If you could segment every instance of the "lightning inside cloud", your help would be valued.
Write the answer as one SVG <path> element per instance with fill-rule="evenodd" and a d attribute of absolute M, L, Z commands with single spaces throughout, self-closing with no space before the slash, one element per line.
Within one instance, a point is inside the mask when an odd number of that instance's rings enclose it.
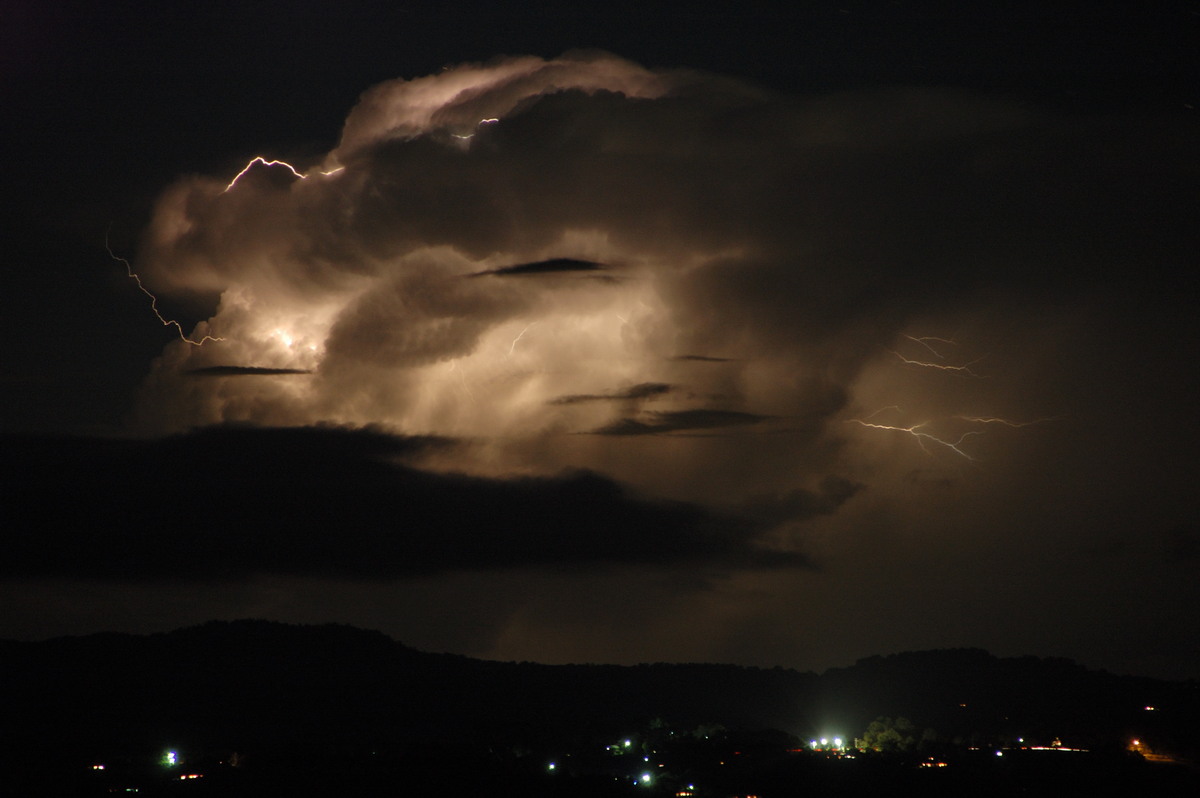
<path fill-rule="evenodd" d="M 184 331 L 181 323 L 177 320 L 164 317 L 158 309 L 158 298 L 146 288 L 138 274 L 133 271 L 133 267 L 127 259 L 117 255 L 113 252 L 106 235 L 105 247 L 110 257 L 124 266 L 128 277 L 134 281 L 138 289 L 150 299 L 150 309 L 163 326 L 174 327 L 184 343 L 195 346 L 200 346 L 211 341 L 221 341 L 221 338 L 205 334 L 198 338 L 191 338 Z"/>
<path fill-rule="evenodd" d="M 980 378 L 978 359 L 954 358 L 960 340 L 912 333 L 931 324 L 960 330 L 963 299 L 981 284 L 1010 279 L 1000 267 L 924 284 L 888 281 L 883 264 L 901 248 L 936 275 L 949 244 L 934 218 L 884 200 L 921 186 L 923 205 L 954 207 L 961 220 L 954 246 L 986 250 L 1008 240 L 992 221 L 991 201 L 963 195 L 997 136 L 1032 124 L 1027 111 L 948 93 L 908 90 L 861 97 L 788 98 L 719 77 L 682 70 L 651 70 L 608 54 L 589 52 L 547 60 L 527 56 L 453 67 L 431 76 L 389 81 L 367 91 L 348 116 L 337 147 L 309 164 L 258 155 L 232 177 L 185 177 L 163 193 L 137 257 L 147 291 L 219 297 L 201 335 L 168 346 L 143 385 L 137 420 L 148 429 L 171 431 L 218 423 L 366 426 L 489 442 L 490 454 L 454 467 L 489 475 L 594 468 L 652 493 L 732 505 L 763 489 L 790 492 L 846 470 L 847 420 L 876 431 L 897 431 L 971 461 L 970 442 L 996 418 L 966 414 L 982 401 L 955 401 L 963 386 L 934 386 L 922 415 L 974 426 L 942 434 L 933 423 L 890 423 L 851 417 L 880 383 L 912 386 L 915 377 L 887 369 L 879 354 L 890 353 L 912 371 Z M 254 379 L 185 379 L 190 375 L 252 375 Z"/>

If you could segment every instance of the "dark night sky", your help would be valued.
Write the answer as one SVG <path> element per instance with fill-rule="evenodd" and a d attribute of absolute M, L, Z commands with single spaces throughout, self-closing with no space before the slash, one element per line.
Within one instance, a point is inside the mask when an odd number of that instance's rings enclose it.
<path fill-rule="evenodd" d="M 1200 5 L 1178 2 L 1141 9 L 1072 2 L 1034 11 L 950 3 L 745 3 L 676 9 L 621 2 L 586 11 L 553 4 L 233 3 L 40 4 L 6 3 L 0 38 L 5 253 L 0 320 L 6 555 L 0 562 L 0 638 L 164 629 L 214 618 L 254 617 L 375 627 L 418 648 L 505 659 L 626 662 L 702 660 L 821 669 L 875 653 L 953 646 L 1075 658 L 1092 667 L 1170 677 L 1200 677 L 1200 514 L 1197 510 L 1195 268 L 1200 190 Z M 191 337 L 220 337 L 196 347 L 156 320 L 148 297 L 105 250 L 105 235 Z M 224 191 L 254 155 L 291 162 L 305 177 L 260 165 Z"/>

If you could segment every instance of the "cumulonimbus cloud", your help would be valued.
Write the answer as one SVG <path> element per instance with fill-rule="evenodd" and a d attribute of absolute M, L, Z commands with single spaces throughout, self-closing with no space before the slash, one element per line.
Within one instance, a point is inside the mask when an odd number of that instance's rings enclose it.
<path fill-rule="evenodd" d="M 135 263 L 150 290 L 220 298 L 196 332 L 221 340 L 169 345 L 145 382 L 136 417 L 147 430 L 171 431 L 222 423 L 376 425 L 401 433 L 490 441 L 487 457 L 454 460 L 454 468 L 480 476 L 557 475 L 565 468 L 593 469 L 645 491 L 733 506 L 765 491 L 803 503 L 831 476 L 848 470 L 842 447 L 852 436 L 902 442 L 916 455 L 961 456 L 977 430 L 938 431 L 937 422 L 1018 411 L 1023 419 L 1056 416 L 1070 407 L 1035 407 L 1018 386 L 937 384 L 937 352 L 916 351 L 930 365 L 900 370 L 893 353 L 906 336 L 993 335 L 960 349 L 974 355 L 999 341 L 996 320 L 1018 308 L 1031 322 L 1020 331 L 1035 341 L 1057 305 L 1080 307 L 1106 291 L 1094 277 L 1145 250 L 1138 231 L 1152 219 L 1165 258 L 1185 256 L 1190 219 L 1167 198 L 1132 202 L 1122 174 L 1172 154 L 1142 153 L 1110 128 L 1091 130 L 1013 103 L 929 88 L 898 88 L 797 98 L 686 70 L 650 70 L 606 53 L 574 53 L 552 60 L 524 57 L 450 68 L 430 77 L 390 81 L 367 91 L 348 116 L 339 145 L 321 159 L 290 169 L 259 162 L 241 176 L 186 177 L 163 193 Z M 185 379 L 188 375 L 219 374 L 231 364 L 252 364 L 260 379 Z"/>

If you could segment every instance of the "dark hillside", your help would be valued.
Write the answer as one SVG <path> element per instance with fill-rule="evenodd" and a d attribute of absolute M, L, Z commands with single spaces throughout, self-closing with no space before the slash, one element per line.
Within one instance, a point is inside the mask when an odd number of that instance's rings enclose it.
<path fill-rule="evenodd" d="M 895 730 L 893 748 L 910 756 L 968 750 L 972 746 L 1062 745 L 1117 753 L 1138 738 L 1141 752 L 1196 759 L 1200 690 L 1196 683 L 1174 683 L 1094 672 L 1062 659 L 997 658 L 979 650 L 911 652 L 867 659 L 823 675 L 712 664 L 568 665 L 493 662 L 415 651 L 380 634 L 341 625 L 295 626 L 261 621 L 220 622 L 149 636 L 105 634 L 32 643 L 0 640 L 0 766 L 55 791 L 54 773 L 79 772 L 91 762 L 145 763 L 174 748 L 196 765 L 239 761 L 314 783 L 344 771 L 369 774 L 385 760 L 394 769 L 466 757 L 512 777 L 512 768 L 554 751 L 599 752 L 615 741 L 632 737 L 647 749 L 711 729 L 719 737 L 689 744 L 700 759 L 723 746 L 774 755 L 824 737 L 843 736 L 848 747 L 881 717 Z"/>

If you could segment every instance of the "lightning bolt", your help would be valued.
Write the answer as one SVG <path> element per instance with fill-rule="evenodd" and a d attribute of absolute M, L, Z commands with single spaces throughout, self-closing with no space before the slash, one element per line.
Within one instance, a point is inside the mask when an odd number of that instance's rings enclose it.
<path fill-rule="evenodd" d="M 512 357 L 516 345 L 521 339 L 530 327 L 537 323 L 535 322 L 531 322 L 514 338 L 510 346 L 508 356 Z"/>
<path fill-rule="evenodd" d="M 905 433 L 915 438 L 926 453 L 931 453 L 929 445 L 941 446 L 970 461 L 978 461 L 962 447 L 971 437 L 983 435 L 988 425 L 1000 425 L 1017 429 L 1057 420 L 1062 416 L 1036 418 L 1025 421 L 993 416 L 953 415 L 906 426 L 901 423 L 887 424 L 875 419 L 885 412 L 904 413 L 898 405 L 891 405 L 877 410 L 861 418 L 848 419 L 846 423 L 854 423 L 867 428 Z M 964 376 L 979 378 L 984 376 L 972 370 L 972 366 L 984 358 L 978 358 L 962 365 L 956 365 L 906 357 L 895 350 L 887 350 L 906 365 L 951 372 Z M 958 347 L 955 339 L 932 336 L 914 336 L 906 334 L 902 337 L 922 347 L 940 361 L 944 360 L 944 345 Z M 979 427 L 964 432 L 956 438 L 934 434 L 927 430 L 931 424 L 944 422 L 951 418 Z M 964 425 L 960 423 L 950 429 L 962 429 Z"/>
<path fill-rule="evenodd" d="M 902 411 L 900 405 L 891 405 L 879 409 L 868 415 L 863 421 L 871 419 L 880 414 L 889 410 L 895 410 L 898 412 Z"/>
<path fill-rule="evenodd" d="M 282 166 L 288 169 L 295 177 L 306 180 L 306 176 L 298 171 L 290 164 L 281 160 L 268 160 L 262 156 L 257 156 L 250 161 L 246 165 L 228 184 L 225 188 L 222 193 L 226 193 L 232 189 L 244 175 L 248 173 L 253 166 L 260 163 L 266 166 Z"/>
<path fill-rule="evenodd" d="M 963 365 L 950 365 L 917 360 L 907 358 L 892 349 L 888 351 L 907 365 L 910 365 L 958 373 L 967 376 L 978 378 L 982 376 L 972 371 L 970 367 L 984 358 L 978 358 Z M 942 356 L 935 352 L 939 358 Z"/>
<path fill-rule="evenodd" d="M 999 424 L 1014 428 L 1021 428 L 1049 422 L 1059 420 L 1064 417 L 1058 416 L 1039 418 L 1028 421 L 1015 421 L 999 417 L 976 417 L 959 415 L 954 417 L 975 423 L 988 424 Z"/>
<path fill-rule="evenodd" d="M 951 450 L 960 456 L 972 462 L 977 462 L 975 458 L 960 448 L 964 441 L 970 437 L 983 434 L 979 431 L 969 431 L 963 434 L 956 440 L 952 441 L 940 438 L 929 433 L 920 431 L 928 422 L 906 427 L 874 423 L 859 419 L 849 419 L 846 423 L 855 423 L 868 428 L 903 432 L 917 438 L 923 450 L 929 453 L 929 449 L 924 445 L 926 440 Z"/>
<path fill-rule="evenodd" d="M 474 393 L 467 382 L 464 371 L 460 368 L 458 362 L 455 361 L 450 364 L 448 371 L 457 373 L 461 384 L 461 389 L 470 401 L 474 402 L 476 398 Z"/>
<path fill-rule="evenodd" d="M 106 231 L 105 248 L 112 259 L 121 263 L 126 267 L 128 277 L 132 278 L 140 291 L 151 299 L 151 309 L 163 326 L 171 326 L 175 327 L 181 339 L 185 342 L 194 346 L 200 346 L 209 341 L 223 341 L 223 338 L 209 335 L 205 335 L 198 340 L 190 338 L 185 334 L 181 324 L 177 320 L 165 318 L 157 308 L 157 297 L 144 286 L 138 274 L 134 272 L 128 260 L 115 254 L 110 247 L 108 234 Z"/>
<path fill-rule="evenodd" d="M 957 342 L 952 339 L 948 339 L 932 336 L 915 337 L 905 334 L 905 338 L 919 344 L 928 350 L 936 357 L 940 359 L 945 357 L 929 343 L 930 341 L 957 346 Z"/>
<path fill-rule="evenodd" d="M 221 193 L 228 193 L 255 164 L 261 164 L 268 167 L 277 166 L 285 167 L 296 177 L 300 179 L 307 179 L 309 175 L 298 171 L 294 166 L 287 162 L 275 159 L 269 160 L 262 156 L 256 156 L 247 163 L 227 185 Z M 329 176 L 344 170 L 345 166 L 338 166 L 333 169 L 319 172 L 322 176 Z"/>
<path fill-rule="evenodd" d="M 484 118 L 479 121 L 476 126 L 476 130 L 483 125 L 488 125 L 497 123 L 501 120 L 498 118 Z M 474 132 L 467 134 L 459 134 L 451 133 L 452 137 L 461 141 L 467 141 L 471 139 L 475 136 Z"/>

